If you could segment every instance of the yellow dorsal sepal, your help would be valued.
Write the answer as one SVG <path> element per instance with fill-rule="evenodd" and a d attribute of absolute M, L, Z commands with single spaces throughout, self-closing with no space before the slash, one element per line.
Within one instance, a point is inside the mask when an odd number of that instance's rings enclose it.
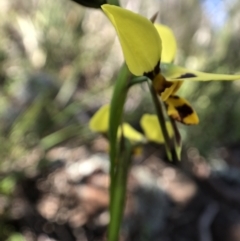
<path fill-rule="evenodd" d="M 129 69 L 131 73 L 137 76 L 141 76 L 149 72 L 153 71 L 156 66 L 159 62 L 161 57 L 161 40 L 157 31 L 151 21 L 144 17 L 138 14 L 132 12 L 123 8 L 107 4 L 102 5 L 103 10 L 115 28 L 118 35 L 125 59 Z"/>

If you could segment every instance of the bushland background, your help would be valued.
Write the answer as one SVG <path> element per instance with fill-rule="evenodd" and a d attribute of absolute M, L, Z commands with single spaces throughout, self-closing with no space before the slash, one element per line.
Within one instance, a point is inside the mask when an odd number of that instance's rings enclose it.
<path fill-rule="evenodd" d="M 123 60 L 118 40 L 113 29 L 101 11 L 83 7 L 74 2 L 66 0 L 51 1 L 43 0 L 0 0 L 0 240 L 17 241 L 67 241 L 104 240 L 108 221 L 108 144 L 105 138 L 89 130 L 88 121 L 100 106 L 110 101 L 114 81 Z M 240 241 L 240 81 L 228 82 L 185 83 L 180 91 L 193 105 L 200 117 L 200 124 L 196 126 L 179 126 L 184 143 L 182 163 L 176 168 L 164 160 L 163 148 L 152 144 L 145 145 L 142 153 L 134 159 L 130 175 L 125 216 L 122 228 L 121 240 L 206 241 Z M 235 0 L 198 1 L 194 0 L 152 0 L 148 1 L 124 0 L 123 5 L 149 18 L 159 10 L 158 21 L 169 26 L 174 31 L 178 44 L 177 64 L 199 70 L 220 73 L 240 73 L 240 2 Z M 146 87 L 143 85 L 135 87 L 130 93 L 126 106 L 126 120 L 140 131 L 139 120 L 143 113 L 155 113 Z"/>

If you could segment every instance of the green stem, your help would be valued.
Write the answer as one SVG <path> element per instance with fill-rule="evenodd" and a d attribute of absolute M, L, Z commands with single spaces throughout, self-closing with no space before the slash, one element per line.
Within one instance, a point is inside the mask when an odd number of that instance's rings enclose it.
<path fill-rule="evenodd" d="M 124 104 L 127 96 L 128 88 L 128 84 L 131 77 L 131 73 L 129 72 L 128 68 L 125 63 L 124 63 L 120 71 L 115 84 L 110 107 L 109 128 L 109 134 L 108 132 L 109 137 L 110 147 L 110 163 L 111 161 L 110 174 L 111 181 L 110 188 L 110 193 L 112 193 L 112 189 L 114 185 L 112 185 L 114 181 L 114 177 L 117 152 L 117 146 L 118 142 L 117 139 L 117 134 L 118 128 L 121 123 L 123 111 Z M 110 201 L 110 212 L 111 210 L 111 199 Z"/>
<path fill-rule="evenodd" d="M 181 136 L 177 126 L 176 121 L 172 118 L 170 116 L 170 122 L 171 120 L 172 127 L 174 131 L 174 142 L 175 146 L 174 144 L 175 150 L 176 152 L 179 160 L 181 160 L 181 153 L 182 145 Z"/>
<path fill-rule="evenodd" d="M 140 76 L 142 77 L 136 77 L 132 79 L 131 80 L 129 84 L 129 87 L 131 87 L 136 84 L 140 84 L 145 82 L 149 80 L 144 76 Z"/>
<path fill-rule="evenodd" d="M 177 145 L 181 146 L 181 137 L 180 133 L 176 124 L 176 121 L 172 118 L 170 116 L 170 122 L 171 120 L 172 127 L 174 131 L 175 135 L 174 134 L 176 141 Z"/>
<path fill-rule="evenodd" d="M 130 165 L 132 150 L 132 148 L 128 140 L 125 139 L 124 144 L 122 151 L 120 151 L 119 156 L 118 164 L 117 164 L 115 177 L 114 188 L 114 194 L 112 202 L 112 210 L 110 223 L 108 229 L 108 241 L 118 241 L 119 239 L 119 234 L 123 216 L 125 206 L 126 192 L 127 187 L 128 173 Z"/>
<path fill-rule="evenodd" d="M 127 95 L 128 89 L 128 85 L 132 75 L 129 71 L 125 63 L 124 63 L 120 71 L 115 84 L 113 94 L 111 101 L 110 111 L 109 124 L 109 132 L 108 132 L 110 147 L 110 154 L 109 152 L 110 158 L 110 217 L 109 232 L 112 232 L 111 227 L 115 224 L 112 224 L 116 221 L 115 212 L 115 208 L 120 208 L 114 205 L 115 195 L 116 179 L 117 181 L 118 169 L 117 169 L 119 162 L 119 151 L 118 145 L 119 143 L 117 139 L 117 133 L 119 125 L 121 124 L 124 105 Z"/>
<path fill-rule="evenodd" d="M 166 122 L 164 117 L 162 105 L 161 101 L 158 96 L 155 90 L 148 80 L 148 83 L 151 94 L 155 107 L 160 126 L 163 134 L 165 145 L 166 152 L 169 160 L 175 163 L 178 161 L 178 156 L 176 152 L 175 146 L 171 140 L 168 133 L 166 125 Z"/>

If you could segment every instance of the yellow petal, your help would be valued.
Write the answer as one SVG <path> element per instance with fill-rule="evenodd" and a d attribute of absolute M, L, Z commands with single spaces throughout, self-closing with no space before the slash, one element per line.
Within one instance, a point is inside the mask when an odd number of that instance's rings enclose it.
<path fill-rule="evenodd" d="M 122 48 L 125 59 L 129 69 L 134 75 L 139 76 L 149 72 L 153 71 L 158 64 L 160 60 L 161 52 L 161 40 L 156 29 L 151 21 L 140 15 L 119 7 L 112 5 L 105 4 L 101 7 L 115 28 L 119 38 Z"/>
<path fill-rule="evenodd" d="M 106 133 L 108 131 L 109 123 L 109 114 L 110 106 L 108 105 L 104 105 L 95 113 L 91 119 L 89 124 L 89 128 L 93 131 L 102 133 Z"/>
<path fill-rule="evenodd" d="M 89 124 L 89 128 L 93 131 L 103 133 L 107 133 L 109 126 L 109 117 L 110 105 L 104 105 L 95 113 L 91 119 Z M 118 137 L 120 138 L 122 130 L 123 127 L 124 137 L 128 139 L 132 142 L 142 142 L 146 139 L 145 138 L 141 133 L 136 130 L 130 125 L 127 123 L 123 123 L 122 127 L 119 127 L 118 130 Z"/>
<path fill-rule="evenodd" d="M 158 119 L 156 115 L 146 114 L 144 114 L 141 119 L 140 122 L 140 124 L 145 134 L 146 138 L 150 141 L 152 141 L 158 143 L 164 143 L 164 139 L 160 126 Z M 169 135 L 171 138 L 173 135 L 173 130 L 170 122 L 168 121 L 166 124 Z"/>
<path fill-rule="evenodd" d="M 183 98 L 180 97 L 175 95 L 176 96 L 170 96 L 166 101 L 167 111 L 168 115 L 177 121 L 184 123 L 182 124 L 192 125 L 197 124 L 199 123 L 199 119 L 196 112 L 194 110 L 191 106 L 189 102 Z"/>
<path fill-rule="evenodd" d="M 162 42 L 162 49 L 161 62 L 169 63 L 173 62 L 174 59 L 176 54 L 177 49 L 177 45 L 175 37 L 171 29 L 168 27 L 164 25 L 158 24 L 153 25 L 155 26 L 161 38 Z"/>
<path fill-rule="evenodd" d="M 120 139 L 122 132 L 122 128 L 123 128 L 124 137 L 128 139 L 129 140 L 134 143 L 138 142 L 142 142 L 146 139 L 145 138 L 141 133 L 134 129 L 131 125 L 127 123 L 123 123 L 122 127 L 120 127 L 119 126 L 118 132 L 118 136 Z"/>
<path fill-rule="evenodd" d="M 240 75 L 234 75 L 216 74 L 208 73 L 197 71 L 187 69 L 176 65 L 170 64 L 162 64 L 161 67 L 162 73 L 168 81 L 175 81 L 180 80 L 185 81 L 189 80 L 190 81 L 225 81 L 240 80 Z"/>

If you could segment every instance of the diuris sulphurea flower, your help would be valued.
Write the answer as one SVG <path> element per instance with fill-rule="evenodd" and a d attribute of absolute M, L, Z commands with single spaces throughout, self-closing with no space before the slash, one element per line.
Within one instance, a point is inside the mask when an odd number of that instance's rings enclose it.
<path fill-rule="evenodd" d="M 110 105 L 106 104 L 108 105 L 104 105 L 94 114 L 89 123 L 89 127 L 92 131 L 101 133 L 103 134 L 107 134 L 109 127 L 109 119 Z M 141 133 L 137 131 L 132 127 L 128 123 L 124 122 L 121 127 L 118 128 L 118 138 L 120 138 L 122 134 L 122 130 L 123 131 L 124 137 L 131 141 L 133 143 L 138 143 L 145 142 L 145 138 Z"/>
<path fill-rule="evenodd" d="M 172 64 L 176 53 L 177 46 L 175 38 L 171 30 L 166 26 L 158 24 L 154 25 L 151 21 L 140 15 L 116 6 L 105 4 L 101 6 L 102 8 L 116 30 L 120 41 L 126 63 L 131 73 L 137 76 L 145 76 L 152 80 L 153 87 L 158 94 L 165 103 L 167 108 L 168 115 L 174 119 L 185 124 L 198 124 L 199 120 L 196 113 L 187 100 L 176 95 L 176 93 L 184 81 L 190 81 L 235 80 L 240 79 L 240 75 L 230 75 L 212 74 L 189 70 Z"/>
<path fill-rule="evenodd" d="M 120 138 L 122 134 L 122 130 L 123 131 L 124 137 L 128 139 L 131 143 L 136 144 L 143 144 L 147 142 L 148 141 L 157 143 L 162 144 L 164 143 L 164 139 L 163 134 L 160 128 L 158 120 L 156 115 L 146 114 L 144 114 L 140 120 L 140 124 L 143 130 L 145 135 L 144 135 L 133 128 L 130 124 L 126 123 L 127 122 L 122 123 L 122 127 L 119 127 L 118 132 L 118 138 Z M 107 103 L 106 105 L 104 105 L 94 114 L 90 120 L 89 125 L 90 130 L 94 131 L 99 133 L 106 134 L 108 133 L 109 123 L 109 117 L 110 107 Z M 174 136 L 173 135 L 173 130 L 170 122 L 167 122 L 167 127 L 170 137 Z"/>

